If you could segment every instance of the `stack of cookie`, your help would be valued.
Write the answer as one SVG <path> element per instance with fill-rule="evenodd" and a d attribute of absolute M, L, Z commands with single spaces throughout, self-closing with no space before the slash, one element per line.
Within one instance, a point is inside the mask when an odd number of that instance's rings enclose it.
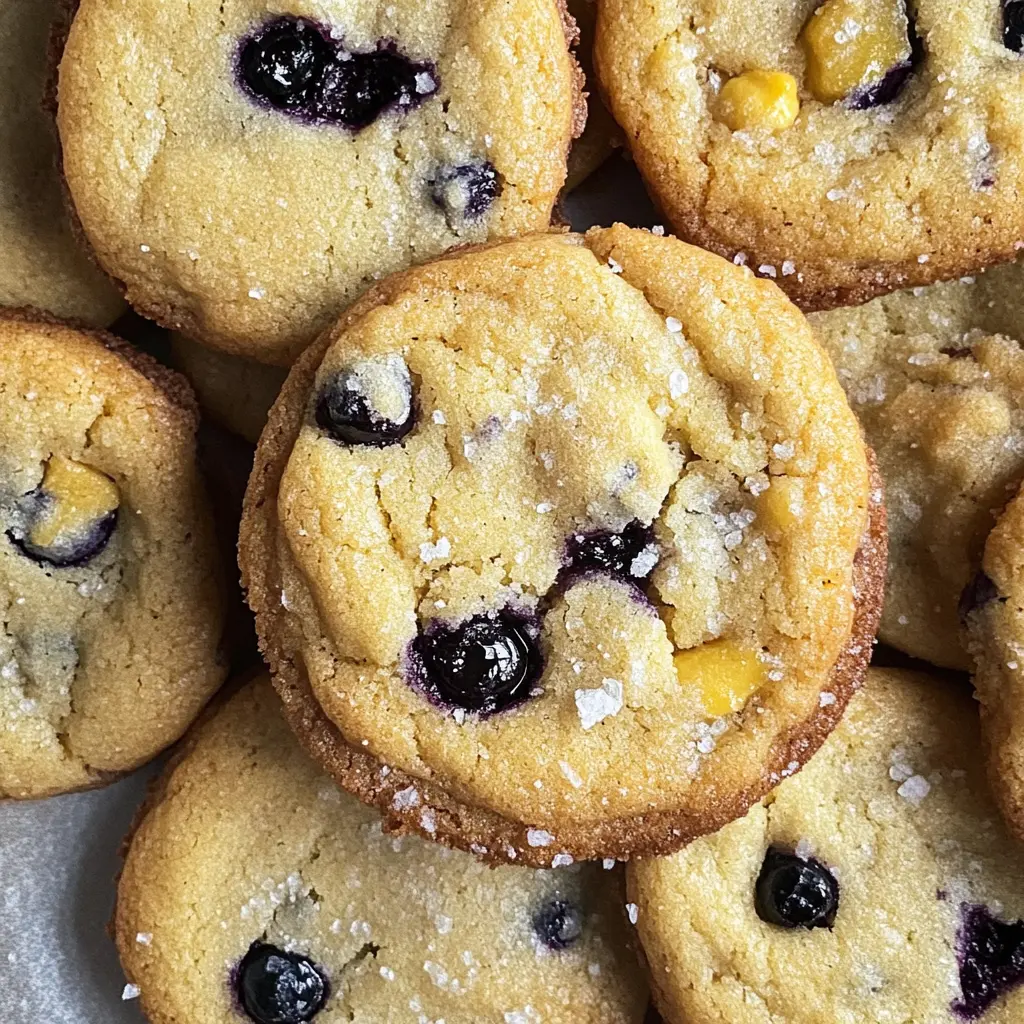
<path fill-rule="evenodd" d="M 1024 502 L 1024 269 L 1012 262 L 1024 239 L 1024 1 L 785 0 L 768 4 L 658 0 L 462 0 L 291 0 L 0 0 L 0 72 L 11 84 L 0 127 L 9 137 L 0 186 L 0 428 L 0 797 L 33 798 L 103 784 L 150 760 L 183 736 L 129 836 L 113 931 L 129 984 L 152 1023 L 638 1024 L 655 1008 L 669 1024 L 1020 1021 L 1024 1016 Z M 581 235 L 551 226 L 564 185 L 584 179 L 623 138 L 668 228 L 595 227 Z M 570 155 L 587 113 L 574 14 L 592 30 L 590 129 Z M 264 666 L 252 664 L 233 578 L 233 538 Z M 231 433 L 256 444 L 252 469 L 221 443 Z M 239 522 L 227 479 L 249 478 Z"/>

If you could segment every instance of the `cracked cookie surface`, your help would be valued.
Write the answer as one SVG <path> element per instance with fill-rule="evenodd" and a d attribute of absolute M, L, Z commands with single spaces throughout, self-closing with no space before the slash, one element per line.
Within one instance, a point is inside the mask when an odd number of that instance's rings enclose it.
<path fill-rule="evenodd" d="M 118 947 L 128 978 L 139 988 L 143 1009 L 153 1024 L 214 1024 L 265 1018 L 274 1008 L 253 976 L 253 961 L 276 951 L 303 965 L 303 995 L 320 996 L 322 1006 L 315 1013 L 271 1018 L 333 1024 L 351 1021 L 417 1022 L 442 1019 L 453 1024 L 506 1021 L 512 1024 L 641 1024 L 648 994 L 635 951 L 628 946 L 621 869 L 581 864 L 549 872 L 513 867 L 491 869 L 469 856 L 412 838 L 384 834 L 378 815 L 335 786 L 306 755 L 286 725 L 268 680 L 250 683 L 202 722 L 159 784 L 131 841 L 120 883 L 115 923 Z"/>
<path fill-rule="evenodd" d="M 595 61 L 602 87 L 654 197 L 679 235 L 772 277 L 806 310 L 862 302 L 892 289 L 949 279 L 1010 258 L 1024 243 L 1024 136 L 1024 59 L 1002 30 L 1014 7 L 996 0 L 915 0 L 787 0 L 754 4 L 738 0 L 609 0 L 600 5 Z"/>
<path fill-rule="evenodd" d="M 585 236 L 543 235 L 454 256 L 386 281 L 321 338 L 291 373 L 264 434 L 247 499 L 239 554 L 261 637 L 294 726 L 341 784 L 382 808 L 392 822 L 492 858 L 547 864 L 569 857 L 621 856 L 673 847 L 742 813 L 781 776 L 795 771 L 831 728 L 864 669 L 877 616 L 884 551 L 882 516 L 860 433 L 828 362 L 801 316 L 770 283 L 675 240 L 619 227 Z"/>
<path fill-rule="evenodd" d="M 100 784 L 145 762 L 179 737 L 223 679 L 226 670 L 219 648 L 223 623 L 223 600 L 209 514 L 195 462 L 195 404 L 184 380 L 109 337 L 85 333 L 53 323 L 6 317 L 0 324 L 0 797 L 35 797 Z"/>
<path fill-rule="evenodd" d="M 784 783 L 745 817 L 669 858 L 641 862 L 628 868 L 629 894 L 664 1018 L 702 1024 L 768 1024 L 783 1019 L 792 1024 L 852 1024 L 863 1021 L 1010 1024 L 1024 1013 L 1024 890 L 1018 844 L 1004 831 L 986 786 L 975 710 L 967 693 L 942 678 L 873 668 L 842 722 L 799 776 Z M 781 854 L 834 879 L 837 903 L 831 926 L 813 928 L 765 919 L 759 891 L 765 865 Z M 778 896 L 788 891 L 786 878 L 773 880 Z"/>
<path fill-rule="evenodd" d="M 290 2 L 286 9 L 257 0 L 80 0 L 61 63 L 59 120 L 65 175 L 81 224 L 101 264 L 126 287 L 129 301 L 143 313 L 204 343 L 269 363 L 287 364 L 365 287 L 387 274 L 461 244 L 546 228 L 566 173 L 566 153 L 582 112 L 578 71 L 567 47 L 572 25 L 557 0 L 462 0 Z"/>
<path fill-rule="evenodd" d="M 811 325 L 833 360 L 843 386 L 873 448 L 885 483 L 889 531 L 889 568 L 880 636 L 885 642 L 936 665 L 968 670 L 971 662 L 961 640 L 957 603 L 980 559 L 982 548 L 998 514 L 1024 477 L 1024 276 L 1024 265 L 1006 265 L 969 279 L 895 293 L 860 306 L 811 315 Z"/>
<path fill-rule="evenodd" d="M 62 198 L 57 163 L 57 139 L 51 115 L 43 109 L 48 71 L 50 24 L 59 8 L 60 0 L 6 0 L 0 11 L 0 243 L 0 306 L 31 307 L 99 326 L 109 325 L 125 307 L 114 287 L 92 263 L 74 235 Z"/>

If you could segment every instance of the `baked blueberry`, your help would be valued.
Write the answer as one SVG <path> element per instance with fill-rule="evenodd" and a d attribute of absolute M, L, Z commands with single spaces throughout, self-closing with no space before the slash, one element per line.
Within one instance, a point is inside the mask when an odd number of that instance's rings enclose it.
<path fill-rule="evenodd" d="M 536 626 L 507 609 L 498 613 L 479 615 L 454 626 L 435 621 L 413 640 L 413 659 L 420 684 L 432 698 L 444 707 L 487 715 L 508 709 L 524 701 L 540 675 L 542 661 L 536 638 Z"/>
<path fill-rule="evenodd" d="M 315 84 L 321 79 L 332 58 L 333 47 L 316 27 L 301 19 L 285 17 L 276 20 L 263 27 L 244 43 L 239 61 L 241 77 L 248 90 L 256 97 L 281 110 L 302 110 L 309 104 Z"/>
<path fill-rule="evenodd" d="M 786 928 L 802 928 L 833 927 L 839 903 L 839 884 L 827 867 L 813 858 L 803 859 L 792 853 L 773 847 L 768 850 L 755 885 L 755 905 L 758 916 L 764 921 Z"/>
<path fill-rule="evenodd" d="M 964 1020 L 977 1020 L 999 996 L 1024 981 L 1024 922 L 1007 923 L 997 920 L 985 906 L 965 903 L 961 905 L 961 924 L 957 937 L 961 999 L 953 1002 L 952 1010 Z"/>
<path fill-rule="evenodd" d="M 399 443 L 412 429 L 415 423 L 412 382 L 407 366 L 399 356 L 375 360 L 367 360 L 337 372 L 329 377 L 322 387 L 316 404 L 315 417 L 317 425 L 334 440 L 342 444 L 384 447 Z"/>
<path fill-rule="evenodd" d="M 495 200 L 501 196 L 503 187 L 499 174 L 493 164 L 484 160 L 483 162 L 441 168 L 429 183 L 430 194 L 434 202 L 445 214 L 451 226 L 457 227 L 459 223 L 475 222 L 485 215 Z"/>
<path fill-rule="evenodd" d="M 436 92 L 439 83 L 432 65 L 412 62 L 397 51 L 393 44 L 389 44 L 371 53 L 351 53 L 340 50 L 331 60 L 320 81 L 310 112 L 316 120 L 341 124 L 353 130 L 359 130 L 371 124 L 385 111 L 396 107 L 407 108 Z"/>
<path fill-rule="evenodd" d="M 966 622 L 968 616 L 974 612 L 1000 597 L 997 587 L 991 579 L 983 570 L 979 569 L 962 592 L 959 600 L 958 611 L 961 622 Z"/>
<path fill-rule="evenodd" d="M 294 1024 L 309 1021 L 319 1012 L 327 999 L 328 989 L 326 980 L 310 959 L 300 954 L 285 951 L 266 943 L 254 942 L 239 965 L 237 976 L 237 991 L 239 1000 L 247 1015 L 259 1024 Z"/>
<path fill-rule="evenodd" d="M 580 910 L 572 904 L 560 899 L 554 899 L 543 906 L 534 918 L 533 926 L 536 934 L 542 943 L 552 950 L 561 951 L 573 945 L 582 936 L 583 922 Z"/>
<path fill-rule="evenodd" d="M 565 573 L 570 576 L 591 573 L 604 573 L 638 583 L 648 578 L 658 562 L 658 550 L 652 529 L 637 521 L 632 521 L 619 533 L 598 530 L 573 534 L 566 542 L 566 562 Z"/>
<path fill-rule="evenodd" d="M 105 549 L 116 527 L 120 497 L 116 484 L 104 474 L 80 463 L 55 455 L 47 464 L 41 486 L 18 499 L 14 511 L 13 522 L 6 535 L 22 553 L 38 562 L 60 568 L 80 566 L 89 562 Z"/>
<path fill-rule="evenodd" d="M 1024 0 L 1003 0 L 1003 42 L 1007 48 L 1017 53 L 1024 53 Z"/>

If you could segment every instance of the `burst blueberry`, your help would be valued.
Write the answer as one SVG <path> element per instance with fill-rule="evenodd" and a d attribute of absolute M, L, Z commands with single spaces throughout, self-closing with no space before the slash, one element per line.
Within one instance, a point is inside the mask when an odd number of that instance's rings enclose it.
<path fill-rule="evenodd" d="M 812 858 L 804 859 L 792 853 L 773 847 L 767 851 L 755 887 L 755 910 L 763 921 L 786 928 L 801 928 L 833 927 L 839 904 L 839 885 L 834 876 L 825 865 Z"/>
<path fill-rule="evenodd" d="M 244 83 L 254 96 L 281 110 L 301 110 L 309 104 L 316 84 L 320 81 L 333 57 L 333 48 L 316 27 L 300 19 L 281 18 L 265 26 L 246 42 L 241 52 L 240 69 Z"/>
<path fill-rule="evenodd" d="M 485 215 L 496 199 L 501 196 L 503 189 L 502 181 L 493 163 L 483 162 L 441 168 L 429 183 L 430 195 L 437 206 L 444 212 L 452 227 L 457 229 L 460 224 L 475 222 Z"/>
<path fill-rule="evenodd" d="M 323 1008 L 328 995 L 328 986 L 324 977 L 309 958 L 297 953 L 285 951 L 266 943 L 254 942 L 238 967 L 237 980 L 238 998 L 247 1015 L 258 1024 L 298 1024 L 309 1021 Z"/>
<path fill-rule="evenodd" d="M 1003 0 L 1003 42 L 1007 48 L 1016 53 L 1024 53 L 1024 0 Z"/>
<path fill-rule="evenodd" d="M 583 921 L 581 911 L 572 904 L 560 899 L 554 899 L 544 905 L 535 916 L 533 924 L 534 930 L 540 940 L 549 948 L 556 951 L 562 951 L 575 944 L 582 935 Z"/>
<path fill-rule="evenodd" d="M 952 1004 L 953 1011 L 964 1020 L 977 1020 L 1002 994 L 1024 982 L 1024 921 L 1009 923 L 998 920 L 985 906 L 965 903 L 961 905 L 961 923 L 957 937 L 961 998 Z"/>
<path fill-rule="evenodd" d="M 316 404 L 315 419 L 318 427 L 340 444 L 385 447 L 396 444 L 409 434 L 415 424 L 412 383 L 407 368 L 401 360 L 395 357 L 381 362 L 369 362 L 342 370 L 330 376 L 322 387 Z"/>
<path fill-rule="evenodd" d="M 590 573 L 603 573 L 637 583 L 641 582 L 649 577 L 658 561 L 658 551 L 652 529 L 634 520 L 618 533 L 596 530 L 574 534 L 567 539 L 564 573 L 570 577 Z"/>
<path fill-rule="evenodd" d="M 536 637 L 537 629 L 532 623 L 506 609 L 500 612 L 476 616 L 456 625 L 435 622 L 419 634 L 412 646 L 416 682 L 442 707 L 487 715 L 506 710 L 525 701 L 541 674 L 542 660 Z"/>

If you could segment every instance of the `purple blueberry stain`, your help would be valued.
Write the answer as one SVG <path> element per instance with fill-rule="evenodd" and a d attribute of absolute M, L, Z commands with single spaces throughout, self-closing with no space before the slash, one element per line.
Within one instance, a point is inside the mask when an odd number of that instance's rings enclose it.
<path fill-rule="evenodd" d="M 478 162 L 440 168 L 428 183 L 431 198 L 437 207 L 443 212 L 450 228 L 457 231 L 461 226 L 477 222 L 487 213 L 493 204 L 502 194 L 503 182 L 494 165 L 487 161 Z"/>
<path fill-rule="evenodd" d="M 788 929 L 832 928 L 839 908 L 840 894 L 839 883 L 827 866 L 813 858 L 803 858 L 789 851 L 771 847 L 766 853 L 755 886 L 755 908 L 760 920 Z"/>
<path fill-rule="evenodd" d="M 579 940 L 583 931 L 583 917 L 579 908 L 564 899 L 555 898 L 544 904 L 536 913 L 533 920 L 533 929 L 540 942 L 549 949 L 560 952 L 569 948 Z"/>
<path fill-rule="evenodd" d="M 913 15 L 908 11 L 908 39 L 910 46 L 910 54 L 905 60 L 901 61 L 889 68 L 880 80 L 856 90 L 846 99 L 846 105 L 855 110 L 866 110 L 894 102 L 900 95 L 910 79 L 912 72 L 925 60 L 925 51 L 923 43 L 916 30 L 916 24 Z"/>
<path fill-rule="evenodd" d="M 233 973 L 233 985 L 239 1005 L 246 1015 L 258 1024 L 299 1024 L 312 1020 L 323 1007 L 329 996 L 329 985 L 323 972 L 307 957 L 297 952 L 287 951 L 262 941 L 255 941 Z"/>
<path fill-rule="evenodd" d="M 410 683 L 419 689 L 434 703 L 443 709 L 487 717 L 520 705 L 529 698 L 543 671 L 543 658 L 539 644 L 539 625 L 534 618 L 510 607 L 499 611 L 477 615 L 456 624 L 435 620 L 422 628 L 407 652 L 405 670 Z"/>
<path fill-rule="evenodd" d="M 659 560 L 659 551 L 652 528 L 634 520 L 617 532 L 595 529 L 574 533 L 566 540 L 562 574 L 563 580 L 573 580 L 581 576 L 608 575 L 639 587 L 648 580 Z"/>
<path fill-rule="evenodd" d="M 241 87 L 255 102 L 314 124 L 335 124 L 355 132 L 364 129 L 390 110 L 408 110 L 436 93 L 440 85 L 435 66 L 428 62 L 415 62 L 400 52 L 394 41 L 381 40 L 373 50 L 363 52 L 350 50 L 329 31 L 305 19 L 283 16 L 264 24 L 242 41 L 237 60 L 237 76 Z"/>
<path fill-rule="evenodd" d="M 961 922 L 957 934 L 957 951 L 961 992 L 961 998 L 952 1003 L 951 1008 L 954 1014 L 964 1021 L 978 1020 L 1000 996 L 1024 982 L 1024 921 L 1006 922 L 998 920 L 984 905 L 962 903 L 961 908 Z"/>

